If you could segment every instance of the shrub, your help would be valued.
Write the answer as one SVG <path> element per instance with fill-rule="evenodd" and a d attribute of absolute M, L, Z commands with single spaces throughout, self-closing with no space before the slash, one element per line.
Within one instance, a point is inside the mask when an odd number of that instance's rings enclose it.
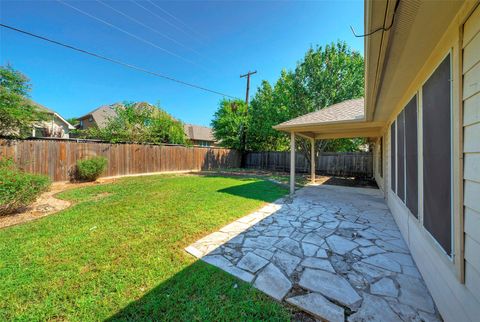
<path fill-rule="evenodd" d="M 51 183 L 51 180 L 46 176 L 27 173 L 18 168 L 11 159 L 0 159 L 0 215 L 6 215 L 23 209 L 35 201 L 40 194 L 48 190 Z"/>
<path fill-rule="evenodd" d="M 97 156 L 90 159 L 78 160 L 76 164 L 76 172 L 75 176 L 77 180 L 84 181 L 95 181 L 105 169 L 107 165 L 107 159 L 101 156 Z"/>

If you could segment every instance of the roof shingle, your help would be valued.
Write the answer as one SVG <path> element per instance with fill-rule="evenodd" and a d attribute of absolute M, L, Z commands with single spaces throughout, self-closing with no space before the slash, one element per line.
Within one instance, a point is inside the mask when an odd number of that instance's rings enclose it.
<path fill-rule="evenodd" d="M 298 126 L 303 126 L 314 125 L 324 123 L 344 122 L 355 121 L 360 121 L 365 119 L 364 98 L 360 98 L 358 99 L 353 99 L 341 102 L 320 110 L 306 114 L 301 116 L 279 124 L 274 127 L 277 129 L 288 128 Z"/>
<path fill-rule="evenodd" d="M 186 135 L 192 140 L 213 141 L 215 141 L 215 139 L 212 132 L 212 129 L 208 127 L 201 126 L 190 124 L 184 124 L 184 130 Z"/>

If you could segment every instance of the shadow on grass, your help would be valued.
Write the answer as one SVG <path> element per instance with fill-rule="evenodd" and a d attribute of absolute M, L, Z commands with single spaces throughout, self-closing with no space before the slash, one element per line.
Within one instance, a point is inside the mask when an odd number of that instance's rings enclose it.
<path fill-rule="evenodd" d="M 106 320 L 109 321 L 150 321 L 154 320 L 171 321 L 200 321 L 264 320 L 289 321 L 293 311 L 254 288 L 248 283 L 242 281 L 218 268 L 199 260 L 175 273 L 165 281 L 155 287 L 141 297 L 128 305 Z M 281 185 L 274 185 L 270 182 L 261 180 L 254 181 L 250 178 L 235 178 L 246 182 L 242 185 L 217 190 L 217 192 L 229 194 L 235 196 L 267 202 L 271 202 L 279 197 L 279 191 L 285 190 Z"/>
<path fill-rule="evenodd" d="M 263 181 L 257 181 L 251 182 L 244 184 L 230 187 L 218 190 L 218 192 L 224 193 L 241 197 L 246 198 L 258 200 L 266 202 L 271 202 L 275 200 L 278 195 L 279 190 L 285 190 L 285 194 L 287 192 L 286 188 L 281 185 L 277 185 L 272 187 L 272 183 L 267 181 L 261 180 Z M 247 179 L 244 181 L 252 181 Z"/>
<path fill-rule="evenodd" d="M 194 320 L 211 321 L 242 320 L 290 320 L 291 312 L 279 303 L 272 300 L 258 290 L 215 267 L 200 261 L 196 262 L 180 271 L 170 278 L 121 310 L 105 321 L 155 321 L 159 320 L 166 321 L 190 321 Z"/>

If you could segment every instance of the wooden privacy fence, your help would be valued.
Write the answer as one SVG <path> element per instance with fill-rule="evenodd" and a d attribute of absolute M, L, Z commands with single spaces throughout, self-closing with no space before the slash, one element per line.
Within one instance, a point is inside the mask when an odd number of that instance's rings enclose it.
<path fill-rule="evenodd" d="M 95 156 L 103 156 L 107 158 L 108 165 L 102 176 L 112 176 L 171 171 L 192 171 L 240 167 L 241 155 L 235 150 L 216 148 L 190 147 L 170 145 L 126 144 L 116 144 L 92 142 L 80 142 L 69 140 L 45 140 L 0 140 L 0 158 L 6 157 L 13 158 L 17 165 L 26 171 L 50 176 L 53 181 L 65 181 L 70 179 L 70 175 L 75 166 L 77 160 L 83 159 Z"/>
<path fill-rule="evenodd" d="M 316 158 L 316 173 L 325 175 L 367 177 L 368 178 L 373 177 L 373 156 L 371 152 L 344 152 L 333 153 L 319 153 Z M 276 171 L 289 171 L 290 167 L 290 151 L 284 152 L 252 152 L 247 154 L 246 159 L 246 168 L 252 168 Z M 296 156 L 295 167 L 297 172 L 302 172 L 306 173 L 310 172 L 310 166 L 305 156 L 301 153 L 296 152 Z"/>

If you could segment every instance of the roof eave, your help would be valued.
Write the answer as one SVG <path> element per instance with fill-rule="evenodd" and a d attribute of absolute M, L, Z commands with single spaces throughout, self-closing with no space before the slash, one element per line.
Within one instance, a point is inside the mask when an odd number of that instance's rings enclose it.
<path fill-rule="evenodd" d="M 371 121 L 367 121 L 363 118 L 362 120 L 340 121 L 324 123 L 320 123 L 297 126 L 282 127 L 276 126 L 274 128 L 280 131 L 290 133 L 294 133 L 302 137 L 318 139 L 334 139 L 341 138 L 364 137 L 377 137 L 381 135 L 382 130 L 385 126 L 385 122 Z"/>
<path fill-rule="evenodd" d="M 58 113 L 54 112 L 53 114 L 65 124 L 67 125 L 68 129 L 72 129 L 72 130 L 76 128 L 60 115 Z"/>
<path fill-rule="evenodd" d="M 365 122 L 367 120 L 364 118 L 360 119 L 348 120 L 343 120 L 327 122 L 320 122 L 297 125 L 295 124 L 289 124 L 285 125 L 279 124 L 272 127 L 277 130 L 290 132 L 292 131 L 290 131 L 293 127 L 294 129 L 309 128 L 317 126 L 320 127 L 332 125 L 353 124 Z"/>
<path fill-rule="evenodd" d="M 86 118 L 92 115 L 93 114 L 90 113 L 86 114 L 77 118 L 77 120 L 85 119 Z"/>
<path fill-rule="evenodd" d="M 376 103 L 382 79 L 385 61 L 388 51 L 388 45 L 391 33 L 389 29 L 388 31 L 381 31 L 364 38 L 365 58 L 365 114 L 368 121 L 374 120 L 375 115 Z M 389 0 L 387 1 L 365 1 L 365 8 L 364 12 L 365 24 L 365 34 L 382 26 L 389 26 L 393 20 L 396 3 L 400 0 Z"/>

